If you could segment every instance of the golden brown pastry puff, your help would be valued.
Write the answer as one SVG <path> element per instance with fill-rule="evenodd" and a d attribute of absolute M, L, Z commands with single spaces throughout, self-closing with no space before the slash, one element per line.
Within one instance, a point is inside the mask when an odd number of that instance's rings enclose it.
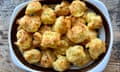
<path fill-rule="evenodd" d="M 86 20 L 84 18 L 80 17 L 72 17 L 71 20 L 72 24 L 71 22 L 72 26 L 81 24 L 85 24 L 86 22 Z"/>
<path fill-rule="evenodd" d="M 33 35 L 33 46 L 35 47 L 39 47 L 41 42 L 42 36 L 39 32 L 35 32 Z"/>
<path fill-rule="evenodd" d="M 71 22 L 72 18 L 71 16 L 65 16 L 65 21 L 67 29 L 70 29 L 71 28 L 72 20 Z"/>
<path fill-rule="evenodd" d="M 93 39 L 97 38 L 98 33 L 94 30 L 92 30 L 88 29 L 88 39 L 89 41 Z"/>
<path fill-rule="evenodd" d="M 30 48 L 31 47 L 32 39 L 31 35 L 27 32 L 25 30 L 21 29 L 20 31 L 19 29 L 16 35 L 17 39 L 17 42 L 14 43 L 19 47 L 21 51 L 23 51 Z"/>
<path fill-rule="evenodd" d="M 49 6 L 45 5 L 43 6 L 43 10 L 41 14 L 41 20 L 43 24 L 54 24 L 54 23 L 56 19 L 56 15 L 53 9 L 48 7 Z"/>
<path fill-rule="evenodd" d="M 44 25 L 40 27 L 39 31 L 42 35 L 45 31 L 52 31 L 52 27 L 47 25 Z"/>
<path fill-rule="evenodd" d="M 65 22 L 64 16 L 59 16 L 56 20 L 56 21 L 53 27 L 53 30 L 61 34 L 67 33 L 66 32 L 67 30 L 67 26 Z"/>
<path fill-rule="evenodd" d="M 72 16 L 77 17 L 83 16 L 85 12 L 87 9 L 86 4 L 83 2 L 79 0 L 75 0 L 73 1 L 72 2 L 70 6 L 69 5 L 70 12 Z"/>
<path fill-rule="evenodd" d="M 52 64 L 56 58 L 54 54 L 53 55 L 52 51 L 48 50 L 43 50 L 42 53 L 41 61 L 40 62 L 40 66 L 44 67 L 45 68 L 51 68 L 52 66 Z"/>
<path fill-rule="evenodd" d="M 86 55 L 83 47 L 79 45 L 74 45 L 76 46 L 72 46 L 67 49 L 66 54 L 67 60 L 72 63 L 80 61 L 78 62 L 81 62 L 86 56 Z"/>
<path fill-rule="evenodd" d="M 69 46 L 71 46 L 75 45 L 75 43 L 68 39 L 67 35 L 63 36 L 62 35 L 61 39 L 66 41 L 67 42 Z"/>
<path fill-rule="evenodd" d="M 31 49 L 27 51 L 25 51 L 23 55 L 26 61 L 31 64 L 38 63 L 40 61 L 41 57 L 41 52 L 39 50 L 35 49 Z"/>
<path fill-rule="evenodd" d="M 59 55 L 66 55 L 66 50 L 68 49 L 68 45 L 67 41 L 63 40 L 60 40 L 58 43 L 58 48 L 56 49 L 54 49 L 54 53 L 56 56 Z"/>
<path fill-rule="evenodd" d="M 38 31 L 39 28 L 41 24 L 41 21 L 39 16 L 30 16 L 26 15 L 21 18 L 17 20 L 17 22 L 21 28 L 27 31 L 28 32 L 34 32 Z"/>
<path fill-rule="evenodd" d="M 26 15 L 31 14 L 33 14 L 41 10 L 42 8 L 41 3 L 36 1 L 32 1 L 30 2 L 29 2 L 25 11 L 25 13 Z"/>
<path fill-rule="evenodd" d="M 61 72 L 67 70 L 70 66 L 70 64 L 65 56 L 63 56 L 59 55 L 55 62 L 53 62 L 53 67 L 56 71 L 60 71 Z"/>
<path fill-rule="evenodd" d="M 90 56 L 93 58 L 91 59 L 96 59 L 103 53 L 105 53 L 106 49 L 105 44 L 101 39 L 95 38 L 96 39 L 92 39 L 86 46 L 86 48 L 90 48 L 88 49 Z"/>
<path fill-rule="evenodd" d="M 97 15 L 95 14 L 97 13 L 92 12 L 88 12 L 86 18 L 86 20 L 88 24 L 87 25 L 89 29 L 98 29 L 102 27 L 102 20 L 101 16 Z"/>
<path fill-rule="evenodd" d="M 55 12 L 57 16 L 63 16 L 68 15 L 70 11 L 69 10 L 69 2 L 65 1 L 62 1 L 61 4 L 56 5 L 55 8 Z"/>
<path fill-rule="evenodd" d="M 75 66 L 82 67 L 88 64 L 92 59 L 89 54 L 87 50 L 85 50 L 85 55 L 87 56 L 83 57 L 84 58 L 80 61 L 78 60 L 73 63 Z"/>
<path fill-rule="evenodd" d="M 84 40 L 88 38 L 87 32 L 88 30 L 86 26 L 87 25 L 81 24 L 77 25 L 76 25 L 71 28 L 73 29 L 68 30 L 67 34 L 68 40 L 69 38 L 72 42 L 76 43 L 80 43 L 84 41 Z"/>
<path fill-rule="evenodd" d="M 42 34 L 41 46 L 44 47 L 57 48 L 58 44 L 58 41 L 60 41 L 60 34 L 56 32 L 49 31 L 45 31 L 43 35 Z"/>

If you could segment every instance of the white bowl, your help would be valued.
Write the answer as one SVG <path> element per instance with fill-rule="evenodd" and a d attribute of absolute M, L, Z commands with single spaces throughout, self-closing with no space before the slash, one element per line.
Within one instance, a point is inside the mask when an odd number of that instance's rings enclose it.
<path fill-rule="evenodd" d="M 108 11 L 106 7 L 101 1 L 97 0 L 86 0 L 86 2 L 88 2 L 96 7 L 97 7 L 97 10 L 98 8 L 103 15 L 108 24 L 107 28 L 108 26 L 108 31 L 104 31 L 106 30 L 105 27 L 102 27 L 99 31 L 99 36 L 102 40 L 106 41 L 106 38 L 110 40 L 109 41 L 107 47 L 108 47 L 107 51 L 105 55 L 98 64 L 94 66 L 95 67 L 89 69 L 89 70 L 86 71 L 91 72 L 102 72 L 106 66 L 109 60 L 111 53 L 113 41 L 113 36 L 112 25 Z M 25 8 L 25 7 L 28 3 L 29 2 L 25 2 L 19 5 L 15 8 L 13 13 L 12 14 L 10 21 L 10 23 L 8 35 L 9 48 L 10 52 L 11 58 L 14 64 L 20 68 L 27 71 L 34 72 L 39 71 L 34 69 L 33 69 L 23 64 L 16 55 L 14 50 L 13 48 L 12 39 L 12 35 L 11 35 L 14 22 L 16 17 L 20 11 L 24 8 Z M 107 34 L 109 34 L 109 38 L 108 36 Z"/>

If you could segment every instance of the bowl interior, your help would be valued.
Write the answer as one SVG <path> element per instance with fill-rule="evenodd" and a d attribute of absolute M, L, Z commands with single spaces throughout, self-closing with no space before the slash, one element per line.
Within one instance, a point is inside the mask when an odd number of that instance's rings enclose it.
<path fill-rule="evenodd" d="M 40 67 L 36 65 L 27 63 L 20 52 L 16 45 L 14 45 L 14 43 L 17 39 L 16 38 L 17 29 L 18 25 L 16 24 L 16 20 L 23 16 L 24 14 L 25 16 L 25 11 L 26 7 L 22 9 L 17 15 L 14 21 L 13 22 L 11 30 L 11 41 L 10 39 L 12 46 L 12 47 L 16 56 L 20 61 L 22 63 L 28 67 L 35 70 L 43 71 L 47 72 L 48 71 L 55 71 L 51 68 L 46 68 L 48 69 L 41 67 Z M 106 42 L 106 46 L 107 50 L 108 50 L 110 42 L 110 29 L 107 21 L 101 11 L 96 7 L 92 4 L 86 1 L 85 2 L 87 6 L 88 7 L 98 14 L 102 16 L 103 22 L 103 29 L 102 27 L 99 31 L 99 37 L 105 41 Z M 93 68 L 98 64 L 99 64 L 99 63 L 104 57 L 106 53 L 105 53 L 101 55 L 98 59 L 94 61 L 95 62 L 91 64 L 86 67 L 79 69 L 69 69 L 66 71 L 70 71 L 75 72 L 73 71 L 77 72 L 75 71 L 80 72 L 80 71 L 84 72 Z M 45 0 L 40 2 L 43 4 L 54 4 L 59 3 L 62 1 L 60 0 L 53 0 L 49 1 Z M 69 0 L 70 2 L 73 0 Z"/>

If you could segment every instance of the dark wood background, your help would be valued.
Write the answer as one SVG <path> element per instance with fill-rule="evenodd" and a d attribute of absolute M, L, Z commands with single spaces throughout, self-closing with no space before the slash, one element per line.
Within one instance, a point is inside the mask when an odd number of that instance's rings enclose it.
<path fill-rule="evenodd" d="M 26 72 L 22 70 L 15 66 L 12 62 L 10 58 L 8 46 L 8 39 L 7 35 L 9 24 L 10 17 L 14 9 L 17 5 L 26 1 L 29 1 L 27 0 L 0 0 L 0 72 Z M 101 0 L 107 7 L 109 11 L 111 17 L 113 29 L 114 35 L 114 41 L 112 53 L 109 63 L 105 69 L 104 72 L 120 72 L 120 0 Z"/>

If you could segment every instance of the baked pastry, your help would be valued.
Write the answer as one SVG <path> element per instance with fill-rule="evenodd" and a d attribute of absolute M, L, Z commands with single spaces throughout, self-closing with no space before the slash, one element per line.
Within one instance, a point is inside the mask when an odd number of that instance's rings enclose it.
<path fill-rule="evenodd" d="M 17 20 L 18 25 L 19 23 L 20 28 L 26 30 L 28 32 L 35 32 L 39 30 L 37 29 L 39 29 L 41 25 L 41 21 L 39 16 L 30 16 L 26 15 L 21 18 Z"/>
<path fill-rule="evenodd" d="M 88 51 L 90 55 L 92 58 L 93 59 L 97 59 L 101 54 L 105 53 L 106 49 L 105 44 L 101 39 L 95 38 L 96 39 L 92 39 L 86 46 L 86 48 L 89 48 Z"/>
<path fill-rule="evenodd" d="M 89 54 L 87 50 L 85 50 L 85 57 L 83 57 L 81 61 L 76 61 L 72 64 L 75 66 L 82 67 L 88 64 L 89 64 L 90 61 L 92 61 L 92 59 Z"/>
<path fill-rule="evenodd" d="M 92 30 L 88 29 L 88 39 L 89 41 L 93 39 L 97 38 L 98 33 L 94 30 Z"/>
<path fill-rule="evenodd" d="M 79 0 L 74 0 L 71 2 L 72 1 L 62 0 L 60 4 L 54 5 L 56 4 L 49 4 L 47 5 L 41 2 L 35 1 L 29 2 L 26 8 L 24 16 L 18 19 L 17 19 L 16 23 L 18 24 L 17 33 L 16 35 L 17 39 L 15 43 L 18 47 L 25 60 L 30 64 L 32 64 L 45 68 L 52 68 L 57 71 L 64 71 L 72 67 L 70 66 L 76 66 L 82 68 L 87 66 L 92 61 L 96 61 L 94 60 L 98 59 L 101 54 L 105 53 L 106 49 L 105 44 L 105 42 L 98 38 L 98 33 L 100 32 L 96 31 L 102 27 L 102 17 L 91 10 L 88 9 L 86 4 L 88 4 L 86 2 Z"/>
<path fill-rule="evenodd" d="M 32 50 L 25 51 L 23 55 L 26 61 L 31 64 L 38 63 L 40 60 L 41 56 L 41 52 L 39 50 L 35 49 L 30 49 Z"/>
<path fill-rule="evenodd" d="M 41 20 L 43 24 L 54 24 L 54 23 L 56 19 L 56 15 L 53 9 L 48 7 L 49 6 L 45 5 L 43 6 L 43 10 L 41 14 Z"/>
<path fill-rule="evenodd" d="M 41 3 L 37 1 L 32 1 L 30 2 L 29 2 L 25 11 L 26 16 L 27 15 L 34 14 L 42 9 Z"/>
<path fill-rule="evenodd" d="M 70 13 L 69 8 L 69 2 L 67 1 L 62 1 L 61 4 L 56 5 L 55 8 L 55 12 L 57 16 L 65 16 L 69 14 Z"/>
<path fill-rule="evenodd" d="M 84 40 L 88 38 L 87 31 L 88 31 L 87 27 L 83 24 L 78 24 L 80 25 L 76 25 L 71 28 L 73 29 L 68 30 L 67 35 L 68 39 L 75 43 L 80 43 L 84 41 Z"/>
<path fill-rule="evenodd" d="M 56 20 L 56 21 L 53 27 L 53 31 L 55 31 L 61 34 L 63 34 L 67 32 L 67 26 L 65 22 L 64 16 L 59 16 Z"/>
<path fill-rule="evenodd" d="M 98 29 L 102 27 L 102 20 L 101 16 L 97 15 L 95 14 L 97 13 L 92 12 L 88 12 L 86 17 L 87 25 L 89 29 Z"/>
<path fill-rule="evenodd" d="M 52 51 L 48 50 L 43 50 L 42 53 L 40 64 L 40 66 L 44 67 L 45 68 L 51 68 L 54 61 L 56 59 L 54 53 L 53 55 Z"/>
<path fill-rule="evenodd" d="M 71 17 L 71 22 L 72 26 L 79 25 L 80 24 L 84 24 L 85 25 L 86 24 L 86 20 L 82 17 Z"/>
<path fill-rule="evenodd" d="M 45 31 L 52 31 L 52 27 L 51 27 L 47 25 L 44 25 L 40 27 L 39 31 L 42 35 Z"/>
<path fill-rule="evenodd" d="M 79 17 L 83 16 L 85 12 L 87 9 L 86 4 L 83 2 L 79 0 L 76 0 L 72 1 L 72 2 L 69 7 L 71 15 L 75 17 Z"/>
<path fill-rule="evenodd" d="M 56 32 L 48 31 L 47 31 L 42 35 L 41 46 L 44 47 L 54 48 L 58 48 L 57 45 L 58 47 L 58 43 L 60 40 L 60 34 Z"/>
<path fill-rule="evenodd" d="M 83 47 L 79 45 L 74 45 L 76 46 L 69 47 L 66 52 L 66 57 L 68 61 L 72 63 L 79 62 L 83 61 L 83 60 L 86 56 L 85 52 Z"/>
<path fill-rule="evenodd" d="M 54 53 L 56 56 L 61 55 L 66 55 L 66 49 L 67 51 L 69 44 L 68 46 L 68 42 L 64 40 L 60 40 L 58 43 L 58 48 L 54 50 Z"/>
<path fill-rule="evenodd" d="M 61 71 L 59 72 L 67 70 L 70 66 L 70 64 L 66 57 L 64 56 L 58 56 L 58 59 L 57 57 L 56 61 L 53 62 L 53 68 L 57 71 Z"/>
<path fill-rule="evenodd" d="M 15 42 L 15 45 L 17 45 L 21 51 L 22 52 L 25 50 L 30 48 L 32 43 L 32 39 L 31 35 L 27 32 L 25 30 L 21 29 L 20 31 L 19 29 L 16 35 L 17 39 L 17 42 Z"/>
<path fill-rule="evenodd" d="M 33 35 L 33 44 L 31 44 L 35 47 L 40 47 L 40 43 L 41 43 L 42 36 L 39 32 L 35 32 Z"/>

